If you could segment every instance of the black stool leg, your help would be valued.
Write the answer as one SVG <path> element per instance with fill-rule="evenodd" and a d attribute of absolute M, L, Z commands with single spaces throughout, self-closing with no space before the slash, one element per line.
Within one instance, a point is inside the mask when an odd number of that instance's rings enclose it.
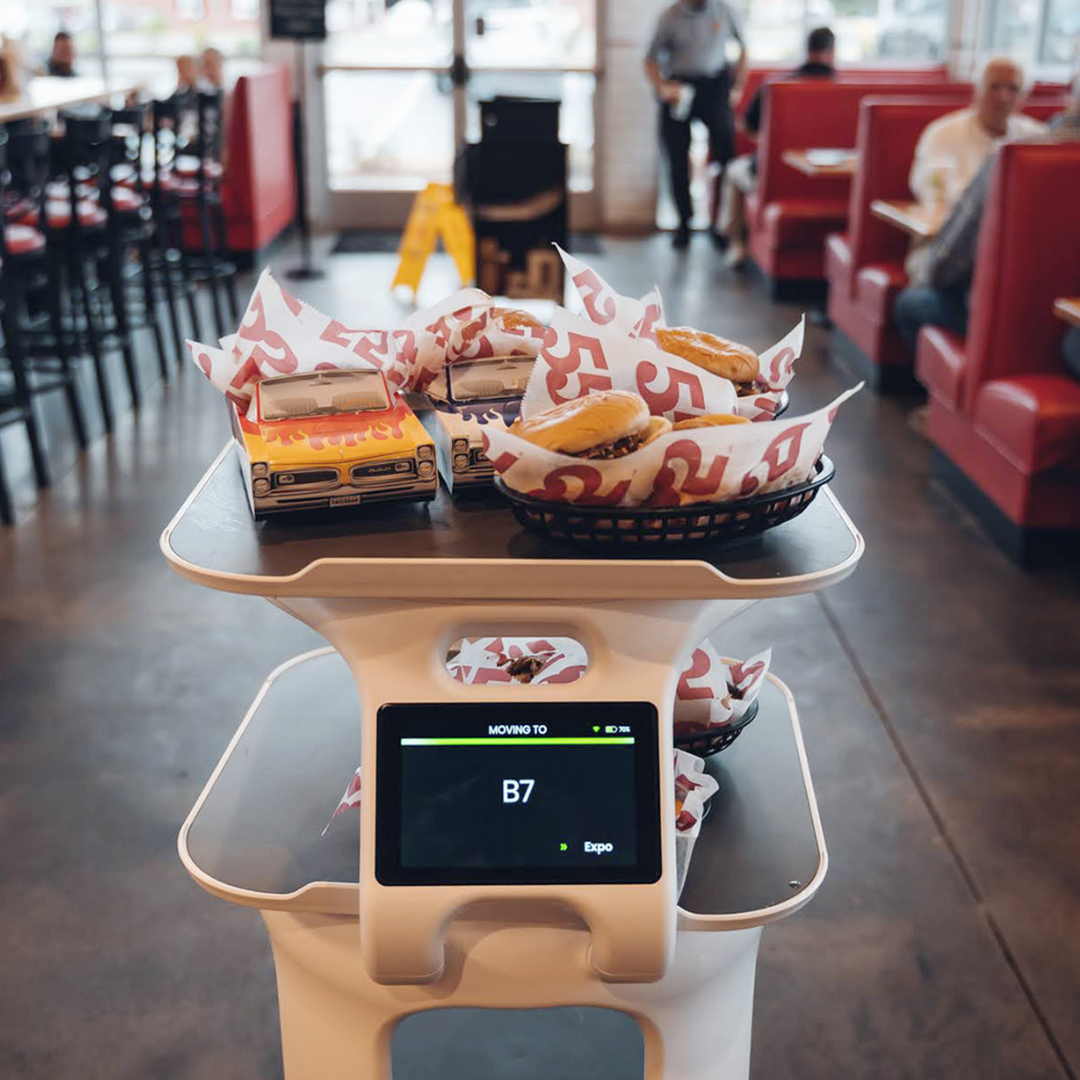
<path fill-rule="evenodd" d="M 196 300 L 195 284 L 191 274 L 187 253 L 183 243 L 182 226 L 179 230 L 179 242 L 176 248 L 178 254 L 177 267 L 185 296 L 192 328 L 192 335 L 195 340 L 202 340 L 202 335 Z"/>
<path fill-rule="evenodd" d="M 13 525 L 15 521 L 13 506 L 6 478 L 6 471 L 3 464 L 2 446 L 0 448 L 0 523 L 7 525 Z"/>
<path fill-rule="evenodd" d="M 206 270 L 206 280 L 210 295 L 219 338 L 225 336 L 228 332 L 225 325 L 222 309 L 218 294 L 214 248 L 211 233 L 211 225 L 208 205 L 204 193 L 200 193 L 197 200 L 203 259 Z"/>
<path fill-rule="evenodd" d="M 227 229 L 222 205 L 216 198 L 213 204 L 214 217 L 217 239 L 217 256 L 223 264 L 229 261 Z M 224 276 L 225 289 L 234 328 L 239 322 L 240 316 L 235 277 L 235 271 Z"/>
<path fill-rule="evenodd" d="M 75 273 L 75 279 L 73 283 L 78 290 L 86 321 L 86 336 L 93 363 L 105 429 L 111 433 L 114 426 L 114 420 L 109 387 L 101 352 L 100 341 L 96 329 L 85 265 L 78 253 L 73 253 L 71 259 Z"/>
<path fill-rule="evenodd" d="M 168 382 L 170 377 L 170 367 L 159 317 L 159 312 L 153 279 L 152 256 L 148 238 L 140 235 L 134 246 L 138 253 L 140 267 L 143 301 L 147 321 L 154 336 L 160 371 L 163 381 Z"/>
<path fill-rule="evenodd" d="M 51 259 L 47 269 L 46 302 L 48 306 L 50 326 L 55 340 L 56 351 L 60 362 L 65 395 L 76 438 L 81 449 L 85 449 L 90 441 L 77 383 L 77 373 L 72 361 L 63 324 L 62 311 L 62 301 L 59 277 L 59 269 Z"/>
<path fill-rule="evenodd" d="M 17 330 L 9 321 L 9 312 L 5 311 L 2 328 L 9 362 L 14 380 L 17 403 L 25 425 L 35 477 L 39 488 L 50 486 L 51 479 L 27 376 L 25 360 L 21 347 Z"/>
<path fill-rule="evenodd" d="M 132 346 L 126 299 L 121 274 L 120 252 L 117 237 L 111 237 L 104 260 L 98 262 L 98 273 L 104 267 L 106 281 L 116 334 L 119 341 L 133 408 L 138 409 L 141 404 L 141 396 L 136 365 Z"/>
<path fill-rule="evenodd" d="M 159 215 L 160 211 L 155 211 L 153 235 L 148 241 L 147 250 L 147 267 L 158 273 L 160 285 L 165 298 L 174 342 L 177 364 L 182 367 L 185 350 L 184 339 L 180 324 L 173 281 L 173 268 Z"/>

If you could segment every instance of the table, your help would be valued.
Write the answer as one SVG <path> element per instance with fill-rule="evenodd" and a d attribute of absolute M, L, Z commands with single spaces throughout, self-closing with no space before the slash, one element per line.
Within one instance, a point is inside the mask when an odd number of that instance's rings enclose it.
<path fill-rule="evenodd" d="M 781 158 L 785 164 L 812 178 L 853 177 L 858 159 L 858 152 L 854 149 L 823 150 L 819 149 L 805 149 L 784 151 Z M 835 156 L 836 160 L 822 160 L 827 154 L 831 158 Z"/>
<path fill-rule="evenodd" d="M 28 117 L 45 116 L 76 105 L 96 102 L 104 104 L 116 96 L 126 95 L 135 88 L 134 84 L 111 82 L 107 83 L 99 78 L 85 77 L 66 78 L 39 76 L 29 80 L 20 97 L 10 101 L 0 102 L 0 123 Z"/>
<path fill-rule="evenodd" d="M 871 213 L 876 217 L 896 227 L 916 239 L 925 240 L 933 238 L 940 229 L 948 215 L 947 208 L 932 208 L 920 203 L 911 201 L 896 201 L 876 199 L 871 202 Z"/>
<path fill-rule="evenodd" d="M 1080 327 L 1080 297 L 1076 298 L 1059 298 L 1054 301 L 1054 313 L 1059 318 L 1075 327 Z"/>
<path fill-rule="evenodd" d="M 214 589 L 260 595 L 320 632 L 332 647 L 298 657 L 272 672 L 180 833 L 180 855 L 196 882 L 223 899 L 259 909 L 270 933 L 276 970 L 287 1080 L 359 1077 L 388 1080 L 391 1035 L 403 1016 L 438 1007 L 535 1008 L 572 1004 L 607 1006 L 636 1018 L 644 1037 L 646 1080 L 685 1076 L 747 1080 L 754 976 L 761 927 L 807 904 L 825 877 L 827 858 L 792 696 L 775 677 L 762 691 L 760 716 L 732 748 L 709 764 L 722 779 L 678 904 L 675 893 L 674 780 L 664 748 L 660 778 L 661 876 L 645 885 L 387 886 L 375 874 L 376 718 L 382 705 L 398 703 L 497 703 L 508 711 L 524 703 L 649 702 L 657 712 L 661 747 L 670 747 L 675 681 L 693 648 L 721 624 L 757 600 L 821 589 L 851 574 L 863 551 L 863 540 L 827 488 L 800 517 L 755 539 L 690 555 L 617 558 L 556 547 L 523 530 L 495 492 L 453 503 L 444 491 L 429 505 L 374 506 L 357 515 L 254 522 L 232 448 L 226 445 L 161 537 L 162 550 L 176 572 Z M 445 672 L 446 649 L 459 638 L 493 633 L 573 636 L 585 646 L 590 666 L 574 684 L 495 686 L 458 684 Z M 323 840 L 317 839 L 358 759 L 364 773 L 358 830 L 339 817 Z M 724 1017 L 724 1039 L 716 1039 L 715 1017 Z"/>

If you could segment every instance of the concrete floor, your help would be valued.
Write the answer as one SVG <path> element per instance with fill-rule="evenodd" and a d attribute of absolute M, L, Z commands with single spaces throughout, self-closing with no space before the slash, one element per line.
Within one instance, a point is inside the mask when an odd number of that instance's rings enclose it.
<path fill-rule="evenodd" d="M 927 448 L 905 423 L 912 402 L 882 400 L 865 391 L 846 407 L 828 443 L 839 470 L 833 487 L 867 540 L 867 553 L 855 576 L 826 594 L 762 603 L 731 624 L 717 644 L 736 656 L 773 644 L 775 669 L 796 692 L 831 856 L 829 877 L 808 910 L 766 931 L 758 977 L 752 1074 L 758 1080 L 862 1078 L 1047 1080 L 1080 1074 L 1080 571 L 1019 571 L 927 476 Z M 312 634 L 261 600 L 204 591 L 169 573 L 156 545 L 161 531 L 228 434 L 220 399 L 194 370 L 154 387 L 155 358 L 142 341 L 146 405 L 77 457 L 58 401 L 45 410 L 57 481 L 37 504 L 17 431 L 2 435 L 22 518 L 0 541 L 0 1078 L 262 1080 L 281 1076 L 273 973 L 263 926 L 253 913 L 213 900 L 188 880 L 175 854 L 175 833 L 268 670 L 315 643 Z M 476 1016 L 451 1014 L 429 1019 L 400 1044 L 395 1080 L 639 1078 L 640 1050 L 619 1019 L 570 1010 L 538 1017 L 508 1016 L 481 1039 Z M 758 284 L 727 273 L 702 238 L 683 259 L 658 240 L 608 242 L 596 265 L 627 293 L 661 283 L 670 318 L 765 346 L 790 327 L 800 308 L 767 303 Z M 330 276 L 295 291 L 348 323 L 390 325 L 401 310 L 385 289 L 395 262 L 389 255 L 324 258 Z M 795 409 L 808 412 L 854 380 L 827 356 L 824 332 L 812 328 L 794 388 Z M 447 265 L 435 261 L 421 299 L 434 300 L 453 285 Z"/>

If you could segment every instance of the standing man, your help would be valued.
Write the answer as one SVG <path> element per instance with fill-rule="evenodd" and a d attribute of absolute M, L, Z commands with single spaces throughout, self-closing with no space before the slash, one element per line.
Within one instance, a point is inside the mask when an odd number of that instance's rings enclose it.
<path fill-rule="evenodd" d="M 661 13 L 645 61 L 645 70 L 660 104 L 660 137 L 668 158 L 672 193 L 681 220 L 672 240 L 676 248 L 683 249 L 689 244 L 692 213 L 689 159 L 692 120 L 697 119 L 707 125 L 711 160 L 719 168 L 718 187 L 725 166 L 734 153 L 734 124 L 730 101 L 733 87 L 742 82 L 746 65 L 746 52 L 736 18 L 725 0 L 677 0 Z M 738 59 L 734 73 L 729 63 L 727 49 L 730 40 L 738 47 Z M 713 234 L 716 242 L 723 247 L 723 239 Z"/>

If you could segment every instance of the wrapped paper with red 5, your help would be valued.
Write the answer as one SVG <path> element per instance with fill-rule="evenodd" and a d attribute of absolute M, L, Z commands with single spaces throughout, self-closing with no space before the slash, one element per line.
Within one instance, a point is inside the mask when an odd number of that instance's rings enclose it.
<path fill-rule="evenodd" d="M 554 315 L 541 348 L 522 402 L 521 415 L 526 418 L 599 390 L 628 390 L 643 396 L 652 415 L 665 416 L 673 422 L 710 413 L 733 413 L 736 399 L 734 385 L 685 360 L 670 355 L 648 340 L 631 338 L 607 328 L 601 328 L 560 308 Z"/>
<path fill-rule="evenodd" d="M 718 502 L 781 490 L 809 479 L 840 405 L 862 387 L 861 383 L 821 409 L 801 417 L 785 417 L 769 424 L 746 424 L 673 431 L 624 456 L 611 459 L 587 459 L 543 449 L 507 430 L 487 429 L 484 434 L 485 451 L 504 482 L 510 489 L 542 501 L 598 506 L 634 506 L 677 507 L 703 502 Z"/>
<path fill-rule="evenodd" d="M 423 388 L 445 364 L 459 359 L 499 355 L 536 355 L 543 332 L 535 328 L 507 328 L 492 313 L 492 298 L 479 289 L 465 289 L 410 317 L 397 329 L 353 329 L 290 295 L 265 269 L 255 287 L 237 332 L 222 339 L 218 347 L 187 341 L 194 362 L 219 391 L 246 413 L 257 381 L 275 376 L 333 369 L 376 368 L 383 373 L 392 392 Z"/>
<path fill-rule="evenodd" d="M 655 328 L 666 326 L 662 299 L 657 287 L 640 300 L 620 295 L 592 268 L 559 249 L 571 281 L 575 286 L 587 317 L 593 323 L 633 338 L 643 337 L 656 343 Z M 752 421 L 773 419 L 785 390 L 794 376 L 794 365 L 801 355 L 805 334 L 805 317 L 779 342 L 759 354 L 759 378 L 754 392 L 738 398 L 734 412 Z"/>
<path fill-rule="evenodd" d="M 349 809 L 359 807 L 362 800 L 362 778 L 361 769 L 357 767 L 331 817 L 322 831 L 321 835 L 324 836 L 336 818 Z"/>
<path fill-rule="evenodd" d="M 705 814 L 707 801 L 720 789 L 717 780 L 705 771 L 705 761 L 678 748 L 673 751 L 673 765 L 675 776 L 676 810 L 676 838 L 675 851 L 677 896 L 681 894 L 686 878 L 692 854 Z"/>
<path fill-rule="evenodd" d="M 588 320 L 598 326 L 604 326 L 622 335 L 656 342 L 655 329 L 666 325 L 662 300 L 657 286 L 640 299 L 625 297 L 615 291 L 597 272 L 556 245 Z"/>
<path fill-rule="evenodd" d="M 427 387 L 444 365 L 464 360 L 483 359 L 498 356 L 536 356 L 541 347 L 546 330 L 539 326 L 507 326 L 504 313 L 494 306 L 491 296 L 478 289 L 467 289 L 455 294 L 434 307 L 410 317 L 404 325 L 409 331 L 433 335 L 435 348 L 417 358 L 408 388 L 421 391 Z"/>
<path fill-rule="evenodd" d="M 674 731 L 676 735 L 692 735 L 723 727 L 741 719 L 758 695 L 771 661 L 771 649 L 767 649 L 741 663 L 723 660 L 707 639 L 693 652 L 689 666 L 682 673 L 678 681 L 674 709 Z"/>
<path fill-rule="evenodd" d="M 448 662 L 447 668 L 452 677 L 465 684 L 509 683 L 556 684 L 573 682 L 580 678 L 587 666 L 587 656 L 579 642 L 566 638 L 552 638 L 496 637 L 462 641 L 458 655 Z"/>
<path fill-rule="evenodd" d="M 437 350 L 434 334 L 406 328 L 395 330 L 352 330 L 293 297 L 277 283 L 268 269 L 260 277 L 245 311 L 238 332 L 222 340 L 220 349 L 187 341 L 193 360 L 215 387 L 246 413 L 257 382 L 269 377 L 331 369 L 375 368 L 382 371 L 392 391 L 399 392 L 407 387 L 422 350 L 427 355 Z"/>
<path fill-rule="evenodd" d="M 779 342 L 759 355 L 759 373 L 758 386 L 753 393 L 737 398 L 736 413 L 752 421 L 773 420 L 784 393 L 794 376 L 796 362 L 801 355 L 805 334 L 805 315 L 795 327 Z"/>

